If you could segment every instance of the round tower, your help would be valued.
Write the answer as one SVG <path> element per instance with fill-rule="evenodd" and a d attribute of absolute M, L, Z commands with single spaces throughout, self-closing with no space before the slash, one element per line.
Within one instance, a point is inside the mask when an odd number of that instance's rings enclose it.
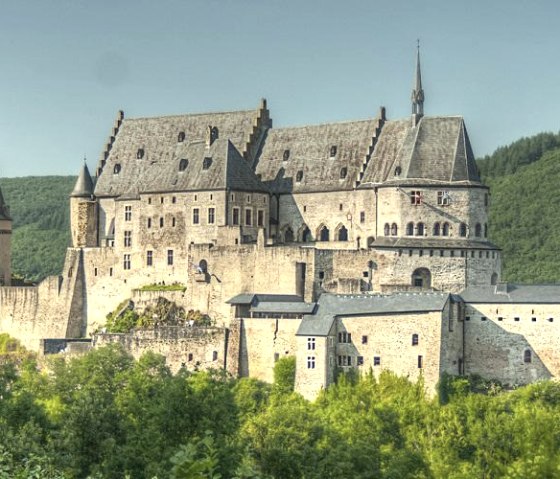
<path fill-rule="evenodd" d="M 84 159 L 84 164 L 81 170 L 74 188 L 70 196 L 70 220 L 72 240 L 72 246 L 76 248 L 97 246 L 97 203 L 93 196 L 94 184 Z"/>
<path fill-rule="evenodd" d="M 11 244 L 12 220 L 9 213 L 9 209 L 4 200 L 1 190 L 0 191 L 0 286 L 7 286 L 11 285 Z"/>

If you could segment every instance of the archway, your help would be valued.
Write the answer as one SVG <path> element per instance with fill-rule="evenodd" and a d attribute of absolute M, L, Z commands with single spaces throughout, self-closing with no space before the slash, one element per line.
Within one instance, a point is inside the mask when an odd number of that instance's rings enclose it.
<path fill-rule="evenodd" d="M 290 228 L 292 227 L 288 227 L 285 229 L 284 236 L 284 242 L 286 243 L 290 243 L 294 241 L 294 234 L 292 229 Z"/>
<path fill-rule="evenodd" d="M 426 268 L 419 268 L 413 271 L 412 277 L 412 281 L 411 283 L 413 287 L 424 289 L 431 289 L 431 275 L 430 271 Z"/>

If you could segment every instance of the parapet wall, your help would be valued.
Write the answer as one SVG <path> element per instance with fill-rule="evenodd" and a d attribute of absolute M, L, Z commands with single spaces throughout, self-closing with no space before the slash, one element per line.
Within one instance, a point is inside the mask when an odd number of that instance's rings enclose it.
<path fill-rule="evenodd" d="M 201 328 L 195 326 L 191 327 L 164 327 L 146 330 L 136 330 L 129 333 L 110 333 L 94 334 L 93 339 L 93 346 L 98 347 L 115 343 L 120 344 L 136 359 L 140 358 L 143 354 L 149 351 L 165 356 L 167 364 L 174 373 L 183 367 L 190 371 L 227 368 L 226 360 L 227 332 L 226 328 Z"/>

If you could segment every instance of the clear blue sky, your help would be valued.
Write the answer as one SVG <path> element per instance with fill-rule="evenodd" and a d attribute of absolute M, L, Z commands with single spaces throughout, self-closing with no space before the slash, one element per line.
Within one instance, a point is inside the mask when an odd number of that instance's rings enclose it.
<path fill-rule="evenodd" d="M 0 176 L 77 174 L 84 154 L 94 168 L 119 108 L 129 117 L 256 108 L 260 97 L 267 97 L 276 127 L 374 117 L 380 105 L 386 106 L 388 118 L 401 118 L 410 114 L 410 94 L 413 76 L 416 38 L 420 37 L 426 115 L 464 115 L 477 157 L 491 152 L 497 147 L 541 131 L 558 131 L 560 78 L 560 2 L 551 0 L 436 1 L 320 0 L 0 0 Z"/>

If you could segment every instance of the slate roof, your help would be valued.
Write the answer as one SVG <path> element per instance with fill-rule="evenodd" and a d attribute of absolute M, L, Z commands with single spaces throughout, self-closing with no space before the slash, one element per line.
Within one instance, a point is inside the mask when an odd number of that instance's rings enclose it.
<path fill-rule="evenodd" d="M 529 303 L 560 304 L 560 284 L 554 285 L 532 285 L 510 284 L 503 283 L 495 286 L 473 287 L 469 287 L 459 294 L 465 303 Z"/>
<path fill-rule="evenodd" d="M 248 293 L 242 293 L 233 297 L 226 301 L 227 304 L 240 305 L 244 305 L 257 304 L 260 302 L 273 302 L 277 303 L 282 302 L 296 302 L 303 303 L 303 299 L 299 295 L 281 294 L 270 294 Z"/>
<path fill-rule="evenodd" d="M 250 312 L 263 313 L 283 313 L 306 314 L 312 314 L 316 307 L 316 303 L 308 303 L 299 301 L 297 302 L 258 302 L 257 305 L 250 308 Z"/>
<path fill-rule="evenodd" d="M 109 171 L 104 171 L 100 177 L 95 191 L 97 196 L 121 194 L 121 199 L 137 197 L 139 193 L 211 190 L 231 189 L 245 191 L 268 192 L 268 188 L 258 179 L 248 163 L 228 139 L 217 139 L 208 148 L 205 142 L 191 142 L 183 147 L 179 158 L 172 157 L 158 161 L 147 161 L 143 159 L 134 159 L 122 163 L 120 172 L 116 175 Z M 181 172 L 181 164 L 182 160 L 186 160 L 186 166 Z M 113 176 L 110 180 L 99 186 L 107 176 Z M 209 166 L 205 168 L 205 162 L 209 162 Z"/>
<path fill-rule="evenodd" d="M 179 178 L 176 174 L 180 160 L 186 157 L 190 161 L 202 161 L 205 146 L 206 132 L 209 125 L 218 129 L 218 139 L 230 140 L 238 151 L 243 151 L 257 117 L 257 110 L 245 111 L 182 115 L 148 118 L 124 119 L 119 128 L 102 172 L 97 181 L 95 192 L 96 196 L 119 196 L 136 187 L 141 194 L 148 188 L 154 191 L 179 190 Z M 207 179 L 211 175 L 201 176 L 189 174 L 187 180 L 183 179 L 181 183 L 183 187 L 199 190 L 211 187 L 213 183 Z M 178 136 L 181 131 L 185 133 L 185 140 L 179 143 Z M 139 159 L 137 155 L 139 149 L 144 150 L 144 156 Z M 121 169 L 118 175 L 113 173 L 117 163 Z M 212 145 L 214 151 L 219 147 Z M 178 184 L 172 184 L 176 178 Z"/>
<path fill-rule="evenodd" d="M 272 191 L 280 193 L 349 190 L 353 188 L 369 150 L 378 122 L 377 118 L 365 120 L 286 128 L 269 129 L 255 172 L 260 175 L 263 182 L 269 185 Z M 297 181 L 297 175 L 300 170 L 303 174 L 301 181 Z M 336 154 L 331 157 L 331 147 L 336 147 Z M 341 178 L 342 168 L 347 168 L 345 177 Z M 289 151 L 289 158 L 284 160 L 284 151 Z"/>
<path fill-rule="evenodd" d="M 372 248 L 405 248 L 428 249 L 470 249 L 493 250 L 501 250 L 496 245 L 489 241 L 469 239 L 453 239 L 442 237 L 437 238 L 417 237 L 390 237 L 378 236 L 372 246 Z"/>
<path fill-rule="evenodd" d="M 93 193 L 94 189 L 94 185 L 89 171 L 86 163 L 84 162 L 82 169 L 81 169 L 74 188 L 70 195 L 72 197 L 91 197 Z"/>
<path fill-rule="evenodd" d="M 385 314 L 442 311 L 449 299 L 449 293 L 434 293 L 397 293 L 389 295 L 348 295 L 322 294 L 318 302 L 318 307 L 314 315 L 305 315 L 295 335 L 316 336 L 327 336 L 336 317 L 341 316 L 364 316 Z"/>
<path fill-rule="evenodd" d="M 481 183 L 465 125 L 462 117 L 455 117 L 422 117 L 417 126 L 413 127 L 412 121 L 408 119 L 386 122 L 382 130 L 377 144 L 362 180 L 362 186 L 387 182 L 404 182 L 414 180 L 429 180 L 443 182 L 454 182 Z M 401 173 L 396 175 L 397 168 Z"/>

